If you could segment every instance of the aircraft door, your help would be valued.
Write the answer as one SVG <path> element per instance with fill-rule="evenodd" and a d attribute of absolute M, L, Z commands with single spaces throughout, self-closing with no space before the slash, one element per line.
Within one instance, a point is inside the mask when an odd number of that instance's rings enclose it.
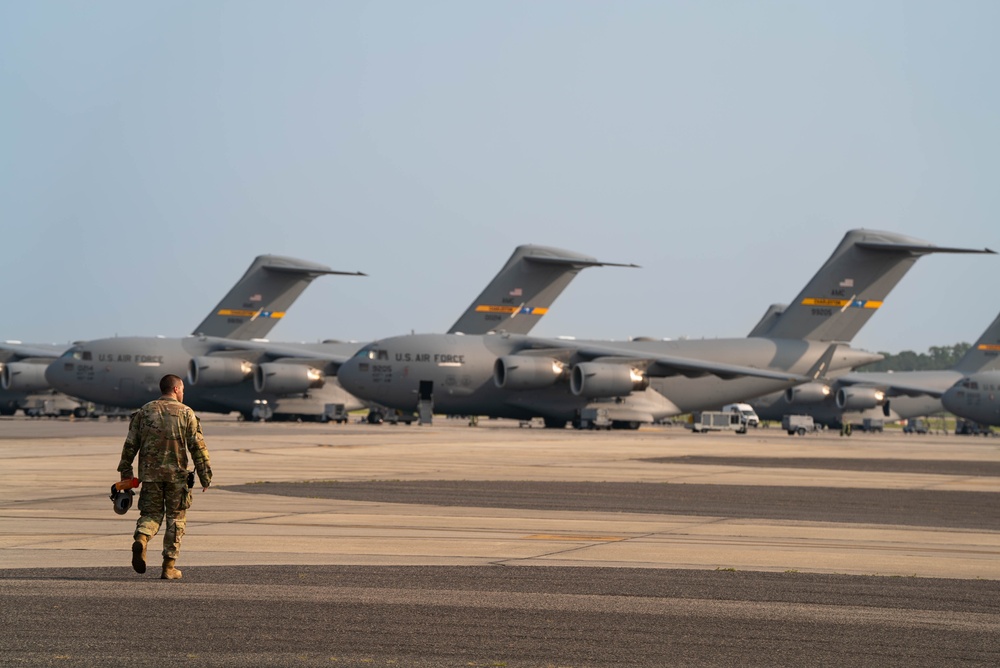
<path fill-rule="evenodd" d="M 419 424 L 431 424 L 433 412 L 433 381 L 422 380 L 419 384 L 418 413 Z"/>

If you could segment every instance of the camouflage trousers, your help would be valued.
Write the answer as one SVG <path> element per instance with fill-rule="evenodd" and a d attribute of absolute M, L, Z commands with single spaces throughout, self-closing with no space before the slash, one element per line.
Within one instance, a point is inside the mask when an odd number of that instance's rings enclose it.
<path fill-rule="evenodd" d="M 155 536 L 164 520 L 166 520 L 162 557 L 174 559 L 178 557 L 180 543 L 185 531 L 186 521 L 186 510 L 190 507 L 192 496 L 185 479 L 171 482 L 142 482 L 138 505 L 140 516 L 136 524 L 135 539 L 140 533 L 150 537 Z"/>

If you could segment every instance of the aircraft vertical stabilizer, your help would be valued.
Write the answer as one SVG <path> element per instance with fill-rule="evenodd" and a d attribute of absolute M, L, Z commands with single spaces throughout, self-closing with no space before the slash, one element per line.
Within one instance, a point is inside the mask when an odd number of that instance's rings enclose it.
<path fill-rule="evenodd" d="M 501 330 L 514 334 L 527 334 L 548 310 L 552 303 L 583 268 L 594 266 L 613 266 L 636 267 L 637 265 L 600 262 L 594 258 L 555 248 L 531 245 L 523 245 L 516 248 L 509 260 L 448 332 L 475 335 Z"/>
<path fill-rule="evenodd" d="M 981 371 L 1000 369 L 1000 315 L 998 315 L 975 343 L 956 364 L 952 369 L 966 374 L 970 374 Z"/>
<path fill-rule="evenodd" d="M 829 341 L 850 341 L 867 321 L 881 306 L 882 302 L 920 256 L 933 253 L 995 253 L 991 250 L 944 248 L 910 237 L 888 232 L 859 229 L 849 231 L 829 259 L 790 305 L 780 314 L 770 312 L 759 322 L 749 336 L 756 337 Z"/>
<path fill-rule="evenodd" d="M 262 255 L 257 257 L 243 276 L 223 299 L 194 330 L 192 334 L 243 340 L 264 338 L 284 315 L 286 311 L 312 281 L 319 276 L 332 274 L 345 275 L 366 275 L 360 272 L 347 272 L 335 271 L 325 266 L 293 258 L 270 255 Z"/>

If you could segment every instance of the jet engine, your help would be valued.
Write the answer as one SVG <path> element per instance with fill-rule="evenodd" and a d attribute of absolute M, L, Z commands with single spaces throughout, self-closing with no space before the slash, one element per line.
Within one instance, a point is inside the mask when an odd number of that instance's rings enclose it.
<path fill-rule="evenodd" d="M 19 392 L 34 392 L 49 389 L 50 385 L 45 378 L 45 372 L 51 360 L 46 360 L 45 363 L 17 362 L 4 364 L 0 376 L 0 385 L 5 390 Z"/>
<path fill-rule="evenodd" d="M 190 359 L 188 366 L 187 380 L 190 385 L 204 387 L 214 387 L 238 384 L 252 375 L 254 368 L 252 362 L 232 357 L 206 356 Z"/>
<path fill-rule="evenodd" d="M 325 384 L 325 377 L 322 371 L 306 364 L 279 362 L 259 364 L 254 369 L 254 386 L 257 393 L 290 394 L 304 392 L 309 389 L 320 388 Z"/>
<path fill-rule="evenodd" d="M 837 391 L 836 398 L 836 403 L 837 407 L 843 410 L 862 410 L 876 407 L 884 403 L 886 397 L 884 391 L 870 387 L 846 387 Z"/>
<path fill-rule="evenodd" d="M 832 391 L 830 387 L 823 383 L 815 382 L 811 382 L 789 388 L 785 392 L 785 399 L 790 404 L 799 405 L 820 403 L 828 398 Z"/>
<path fill-rule="evenodd" d="M 572 370 L 571 379 L 571 390 L 574 395 L 590 398 L 601 398 L 627 395 L 634 391 L 644 390 L 649 384 L 648 378 L 639 371 L 625 364 L 593 362 L 587 362 L 575 365 Z"/>
<path fill-rule="evenodd" d="M 565 365 L 558 360 L 548 357 L 540 357 L 525 355 L 509 355 L 497 359 L 494 365 L 494 382 L 497 388 L 515 391 L 538 389 L 549 387 L 567 376 Z"/>

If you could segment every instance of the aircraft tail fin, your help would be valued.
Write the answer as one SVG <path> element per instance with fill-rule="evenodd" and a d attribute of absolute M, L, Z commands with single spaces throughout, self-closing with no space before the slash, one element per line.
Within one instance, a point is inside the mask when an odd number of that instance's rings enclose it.
<path fill-rule="evenodd" d="M 999 314 L 961 359 L 954 365 L 953 370 L 962 372 L 967 375 L 987 370 L 994 370 L 1000 368 L 1000 316 Z"/>
<path fill-rule="evenodd" d="M 788 307 L 786 304 L 772 304 L 758 323 L 747 337 L 764 337 L 768 331 L 777 321 Z"/>
<path fill-rule="evenodd" d="M 246 272 L 222 300 L 194 330 L 193 334 L 244 340 L 264 338 L 284 315 L 286 311 L 312 281 L 319 276 L 331 274 L 348 275 L 366 275 L 360 272 L 339 272 L 322 265 L 293 258 L 271 255 L 262 255 L 257 257 Z"/>
<path fill-rule="evenodd" d="M 518 246 L 500 271 L 450 329 L 447 333 L 460 333 L 477 335 L 499 330 L 515 334 L 527 334 L 548 310 L 552 303 L 583 268 L 595 266 L 613 266 L 634 267 L 638 265 L 601 262 L 591 257 L 560 249 L 533 245 Z"/>
<path fill-rule="evenodd" d="M 920 256 L 935 253 L 995 253 L 988 249 L 984 250 L 940 247 L 914 238 L 888 232 L 859 229 L 849 231 L 831 256 L 789 306 L 779 313 L 769 311 L 753 330 L 751 336 L 849 342 L 882 304 L 886 297 Z"/>

